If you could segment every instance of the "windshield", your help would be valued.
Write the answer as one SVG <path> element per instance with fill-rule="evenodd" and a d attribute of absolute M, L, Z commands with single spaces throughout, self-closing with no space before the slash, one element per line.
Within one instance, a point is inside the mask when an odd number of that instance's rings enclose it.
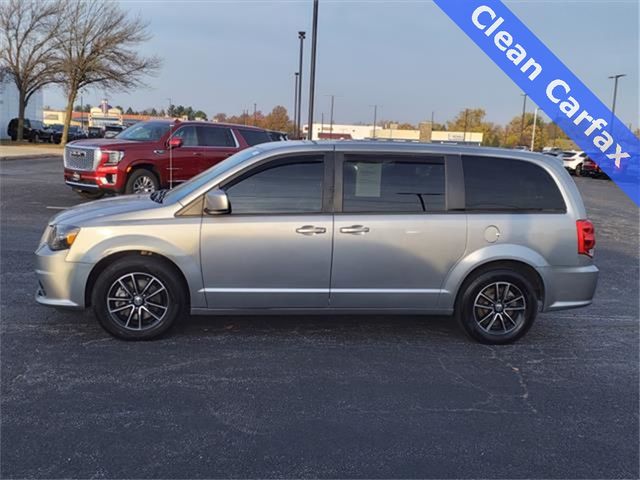
<path fill-rule="evenodd" d="M 62 132 L 64 127 L 63 125 L 55 124 L 50 126 L 51 129 L 57 132 Z M 69 127 L 72 128 L 74 127 Z"/>
<path fill-rule="evenodd" d="M 237 166 L 243 162 L 264 151 L 258 148 L 251 148 L 240 151 L 223 161 L 217 164 L 171 190 L 164 197 L 163 203 L 171 203 L 176 201 L 180 201 L 186 196 L 197 190 L 213 180 L 217 176 L 221 175 Z"/>
<path fill-rule="evenodd" d="M 169 131 L 170 124 L 166 122 L 141 122 L 125 130 L 115 137 L 119 139 L 137 141 L 157 141 Z"/>

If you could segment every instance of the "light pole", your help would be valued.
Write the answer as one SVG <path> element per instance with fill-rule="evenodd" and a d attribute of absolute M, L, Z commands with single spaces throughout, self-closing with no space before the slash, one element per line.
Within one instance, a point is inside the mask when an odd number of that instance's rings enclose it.
<path fill-rule="evenodd" d="M 299 59 L 298 82 L 298 96 L 297 113 L 297 117 L 296 121 L 297 127 L 296 134 L 297 138 L 300 138 L 301 128 L 301 104 L 302 96 L 303 74 L 303 52 L 304 40 L 306 36 L 306 32 L 302 31 L 298 31 L 299 45 Z"/>
<path fill-rule="evenodd" d="M 534 111 L 533 127 L 530 151 L 534 152 L 534 146 L 536 131 L 537 116 L 539 108 L 537 106 Z"/>
<path fill-rule="evenodd" d="M 83 101 L 83 97 L 81 94 L 80 98 L 81 104 L 81 130 L 85 131 L 84 130 L 84 110 Z"/>
<path fill-rule="evenodd" d="M 520 94 L 524 97 L 523 103 L 523 107 L 521 121 L 521 126 L 520 139 L 519 143 L 521 147 L 523 143 L 524 127 L 525 118 L 526 106 L 527 96 L 528 96 L 525 92 L 524 94 Z"/>
<path fill-rule="evenodd" d="M 619 74 L 611 76 L 607 77 L 610 79 L 614 79 L 614 87 L 612 105 L 612 109 L 611 126 L 610 130 L 613 131 L 613 124 L 615 117 L 615 109 L 616 105 L 617 93 L 618 79 L 622 77 L 626 76 L 626 74 Z"/>
<path fill-rule="evenodd" d="M 295 80 L 294 97 L 293 120 L 293 124 L 294 134 L 297 138 L 298 128 L 298 99 L 299 77 L 299 72 L 294 72 Z"/>
<path fill-rule="evenodd" d="M 314 0 L 313 7 L 312 41 L 311 54 L 310 85 L 309 90 L 309 109 L 308 132 L 307 140 L 312 140 L 313 133 L 314 107 L 315 81 L 316 60 L 317 40 L 318 14 L 318 0 Z"/>
<path fill-rule="evenodd" d="M 171 97 L 167 97 L 168 103 L 167 116 L 170 117 L 171 106 L 173 105 Z"/>
<path fill-rule="evenodd" d="M 256 126 L 257 126 L 257 105 L 255 102 L 253 105 L 254 109 L 253 110 L 253 125 Z"/>

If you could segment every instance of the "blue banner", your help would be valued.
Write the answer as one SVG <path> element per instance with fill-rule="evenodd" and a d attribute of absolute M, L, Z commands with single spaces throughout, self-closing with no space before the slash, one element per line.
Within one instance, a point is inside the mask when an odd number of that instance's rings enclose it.
<path fill-rule="evenodd" d="M 500 0 L 434 0 L 437 5 L 579 146 L 636 204 L 640 205 L 639 139 L 531 32 Z M 598 69 L 598 60 L 593 58 L 594 69 Z"/>

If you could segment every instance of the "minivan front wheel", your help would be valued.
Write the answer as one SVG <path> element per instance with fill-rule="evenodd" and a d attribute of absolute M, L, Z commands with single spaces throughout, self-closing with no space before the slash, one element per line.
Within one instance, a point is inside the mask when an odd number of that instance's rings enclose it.
<path fill-rule="evenodd" d="M 504 344 L 513 342 L 525 334 L 534 322 L 537 312 L 538 303 L 534 289 L 527 278 L 515 270 L 502 269 L 482 273 L 470 281 L 466 282 L 457 310 L 459 320 L 465 331 L 473 338 L 483 343 L 492 344 Z"/>
<path fill-rule="evenodd" d="M 185 294 L 183 286 L 176 280 L 177 274 L 163 262 L 149 257 L 125 257 L 113 263 L 102 272 L 95 283 L 92 298 L 94 311 L 102 327 L 116 337 L 127 340 L 147 340 L 155 338 L 163 334 L 172 326 L 185 308 Z"/>

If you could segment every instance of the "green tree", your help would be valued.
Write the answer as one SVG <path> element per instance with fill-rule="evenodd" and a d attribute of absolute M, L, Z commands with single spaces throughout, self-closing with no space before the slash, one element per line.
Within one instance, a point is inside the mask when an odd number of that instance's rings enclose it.
<path fill-rule="evenodd" d="M 198 119 L 208 120 L 206 113 L 201 110 L 199 110 L 194 113 L 194 118 L 200 118 Z"/>
<path fill-rule="evenodd" d="M 133 115 L 135 114 L 132 108 L 130 107 L 128 107 L 125 113 L 128 115 Z"/>

